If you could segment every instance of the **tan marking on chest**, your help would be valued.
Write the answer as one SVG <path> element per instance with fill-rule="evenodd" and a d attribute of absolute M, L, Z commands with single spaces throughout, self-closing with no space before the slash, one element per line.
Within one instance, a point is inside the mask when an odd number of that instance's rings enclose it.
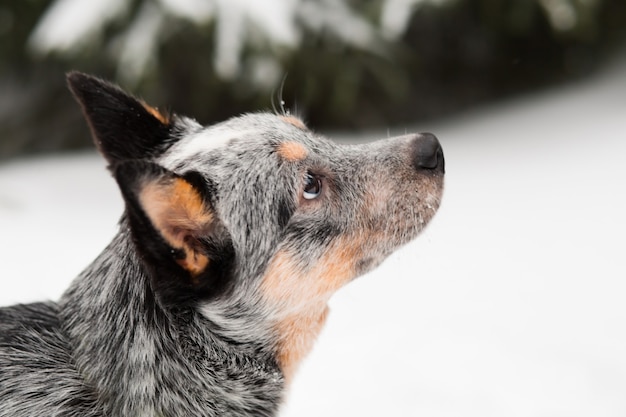
<path fill-rule="evenodd" d="M 267 305 L 277 319 L 274 327 L 277 334 L 277 360 L 287 379 L 289 379 L 301 361 L 310 350 L 326 319 L 328 299 L 340 288 L 354 278 L 356 271 L 355 265 L 361 257 L 362 240 L 339 239 L 329 247 L 319 261 L 311 267 L 301 267 L 296 255 L 283 250 L 276 253 L 267 269 L 261 284 L 261 292 Z"/>
<path fill-rule="evenodd" d="M 303 314 L 288 318 L 278 323 L 277 328 L 280 338 L 277 344 L 277 360 L 288 383 L 292 378 L 299 365 L 306 356 L 311 350 L 317 338 L 325 323 L 329 308 L 325 307 L 321 312 L 317 311 L 313 312 L 309 315 Z"/>
<path fill-rule="evenodd" d="M 285 160 L 291 162 L 295 162 L 303 160 L 307 157 L 308 151 L 305 146 L 297 142 L 291 141 L 281 143 L 277 148 L 277 152 L 280 157 Z"/>

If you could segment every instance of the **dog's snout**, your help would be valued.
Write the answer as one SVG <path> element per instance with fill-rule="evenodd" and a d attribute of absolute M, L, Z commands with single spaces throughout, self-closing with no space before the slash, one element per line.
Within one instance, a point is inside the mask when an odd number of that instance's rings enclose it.
<path fill-rule="evenodd" d="M 416 170 L 430 170 L 434 171 L 445 172 L 445 165 L 443 151 L 438 139 L 432 133 L 420 133 L 414 140 L 411 147 L 413 164 Z"/>

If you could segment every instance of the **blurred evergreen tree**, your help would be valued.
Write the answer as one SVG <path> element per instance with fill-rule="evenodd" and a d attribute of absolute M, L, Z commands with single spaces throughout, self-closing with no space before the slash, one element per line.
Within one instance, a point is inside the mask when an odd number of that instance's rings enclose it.
<path fill-rule="evenodd" d="M 483 102 L 552 83 L 562 82 L 588 74 L 624 39 L 626 24 L 626 2 L 619 0 L 375 0 L 367 2 L 352 0 L 137 0 L 0 0 L 0 158 L 22 153 L 81 147 L 89 143 L 89 134 L 63 82 L 64 73 L 72 68 L 94 73 L 121 83 L 153 104 L 170 106 L 172 110 L 197 117 L 203 123 L 215 122 L 241 112 L 267 109 L 284 98 L 289 109 L 302 114 L 314 127 L 368 128 L 437 117 Z"/>

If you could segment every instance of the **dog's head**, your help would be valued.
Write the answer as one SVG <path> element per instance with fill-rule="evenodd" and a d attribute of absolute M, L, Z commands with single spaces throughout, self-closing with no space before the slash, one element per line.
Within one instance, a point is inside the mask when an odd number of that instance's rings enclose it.
<path fill-rule="evenodd" d="M 324 320 L 327 299 L 347 282 L 373 268 L 395 249 L 413 239 L 423 229 L 438 209 L 443 188 L 444 166 L 443 152 L 436 138 L 429 134 L 406 135 L 363 145 L 338 145 L 310 131 L 297 117 L 264 113 L 244 115 L 207 128 L 186 117 L 164 114 L 110 84 L 84 74 L 73 73 L 68 76 L 69 85 L 82 106 L 98 148 L 109 163 L 126 203 L 126 218 L 139 254 L 151 279 L 152 289 L 163 306 L 186 304 L 193 307 L 243 339 L 242 330 L 228 329 L 238 315 L 252 338 L 269 336 L 277 350 L 278 360 L 286 373 L 308 348 L 307 335 L 315 334 Z"/>

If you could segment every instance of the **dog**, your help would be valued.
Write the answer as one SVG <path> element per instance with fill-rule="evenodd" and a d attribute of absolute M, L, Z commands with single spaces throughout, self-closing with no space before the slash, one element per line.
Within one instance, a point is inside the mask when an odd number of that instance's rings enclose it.
<path fill-rule="evenodd" d="M 191 118 L 159 111 L 114 85 L 92 76 L 74 71 L 67 76 L 69 87 L 82 108 L 96 145 L 119 186 L 125 205 L 118 233 L 98 258 L 77 277 L 58 302 L 44 302 L 0 308 L 0 416 L 128 417 L 183 416 L 275 416 L 299 363 L 308 353 L 327 316 L 327 300 L 342 286 L 378 265 L 388 255 L 417 236 L 438 210 L 443 192 L 444 158 L 439 141 L 431 134 L 411 134 L 361 145 L 338 145 L 309 130 L 300 118 L 285 112 L 246 114 L 205 128 Z"/>

